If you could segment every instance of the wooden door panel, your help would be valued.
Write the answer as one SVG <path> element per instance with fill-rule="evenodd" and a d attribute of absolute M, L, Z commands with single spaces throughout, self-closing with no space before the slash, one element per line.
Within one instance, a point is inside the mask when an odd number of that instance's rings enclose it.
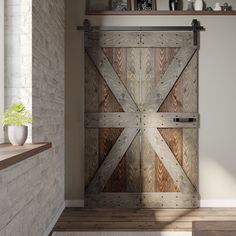
<path fill-rule="evenodd" d="M 197 96 L 198 92 L 197 75 L 198 66 L 197 55 L 197 47 L 193 45 L 193 37 L 192 33 L 183 32 L 179 33 L 167 32 L 131 32 L 106 32 L 102 33 L 87 33 L 88 43 L 86 47 L 85 113 L 85 180 L 86 186 L 85 205 L 89 207 L 125 207 L 136 208 L 140 207 L 147 208 L 151 207 L 164 208 L 168 207 L 175 208 L 185 207 L 194 208 L 198 206 L 199 195 L 197 194 L 198 184 L 198 160 L 197 156 L 198 140 L 198 113 Z"/>

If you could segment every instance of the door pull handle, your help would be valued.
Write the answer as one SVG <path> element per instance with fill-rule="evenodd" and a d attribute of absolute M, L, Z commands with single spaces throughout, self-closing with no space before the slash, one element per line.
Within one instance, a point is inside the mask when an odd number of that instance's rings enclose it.
<path fill-rule="evenodd" d="M 174 118 L 173 120 L 174 122 L 183 123 L 188 123 L 195 122 L 198 120 L 195 118 Z"/>

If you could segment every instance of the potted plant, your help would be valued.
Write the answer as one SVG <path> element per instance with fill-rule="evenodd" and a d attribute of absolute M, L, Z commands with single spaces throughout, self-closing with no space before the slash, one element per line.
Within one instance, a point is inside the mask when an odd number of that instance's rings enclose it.
<path fill-rule="evenodd" d="M 9 109 L 5 110 L 2 121 L 3 127 L 8 126 L 8 137 L 11 144 L 16 146 L 20 146 L 24 145 L 28 135 L 28 128 L 25 124 L 31 124 L 32 122 L 32 115 L 26 110 L 24 105 L 21 103 L 14 103 Z"/>

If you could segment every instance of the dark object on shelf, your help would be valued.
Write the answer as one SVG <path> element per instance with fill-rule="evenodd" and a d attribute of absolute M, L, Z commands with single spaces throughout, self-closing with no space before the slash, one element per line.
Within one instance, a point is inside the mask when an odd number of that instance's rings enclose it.
<path fill-rule="evenodd" d="M 228 3 L 224 3 L 223 7 L 222 5 L 222 10 L 225 11 L 231 11 L 232 9 L 232 5 L 231 7 Z"/>
<path fill-rule="evenodd" d="M 207 7 L 206 10 L 209 11 L 213 11 L 213 8 L 211 7 Z"/>
<path fill-rule="evenodd" d="M 126 0 L 112 0 L 112 5 L 111 3 L 112 10 L 119 11 L 127 11 L 128 9 L 128 1 Z"/>
<path fill-rule="evenodd" d="M 137 0 L 137 10 L 140 11 L 148 11 L 152 10 L 152 0 Z"/>
<path fill-rule="evenodd" d="M 169 0 L 169 9 L 170 11 L 174 11 L 180 9 L 178 8 L 179 6 L 179 0 Z"/>

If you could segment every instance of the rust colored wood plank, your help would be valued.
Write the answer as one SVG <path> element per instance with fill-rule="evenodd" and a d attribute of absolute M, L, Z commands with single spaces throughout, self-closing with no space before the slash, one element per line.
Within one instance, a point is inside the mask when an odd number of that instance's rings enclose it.
<path fill-rule="evenodd" d="M 39 143 L 37 144 L 26 144 L 23 146 L 14 146 L 10 144 L 0 144 L 0 170 L 2 170 L 14 165 L 17 163 L 18 163 L 34 156 L 38 154 L 51 148 L 53 144 L 49 143 Z"/>
<path fill-rule="evenodd" d="M 160 82 L 167 70 L 169 65 L 171 63 L 178 52 L 179 48 L 157 48 L 153 49 L 155 53 L 155 59 L 154 57 L 155 65 L 155 74 L 156 82 L 153 87 L 154 89 L 156 85 L 156 84 Z M 155 191 L 160 192 L 174 192 L 179 191 L 175 183 L 169 174 L 168 171 L 163 164 L 157 154 L 156 156 L 156 180 Z M 172 95 L 175 95 L 175 90 L 173 93 L 173 89 L 172 89 L 169 95 L 162 106 L 161 106 L 160 110 L 163 111 L 169 112 L 171 110 L 175 112 L 179 105 L 175 102 L 176 100 L 174 96 Z M 168 145 L 175 150 L 179 149 L 175 148 L 176 144 L 176 140 L 174 138 L 174 144 L 172 141 L 173 137 L 176 137 L 176 135 L 172 135 L 172 130 L 174 134 L 176 133 L 176 129 L 166 129 L 162 131 L 164 131 L 166 135 L 166 141 L 168 141 Z M 176 94 L 177 96 L 180 94 Z"/>
<path fill-rule="evenodd" d="M 127 77 L 126 73 L 127 67 L 127 52 L 126 48 L 104 48 L 103 50 L 114 70 L 117 74 L 122 82 L 123 82 L 124 86 L 126 86 L 126 81 Z M 103 191 L 106 192 L 119 192 L 126 191 L 126 154 L 125 154 L 119 163 L 109 179 Z M 116 133 L 116 138 L 118 138 L 121 133 L 122 130 L 114 127 L 108 131 L 111 135 Z M 111 109 L 109 109 L 114 111 L 114 107 L 110 106 Z M 106 143 L 106 145 L 111 147 L 109 142 Z M 106 137 L 109 141 L 110 135 Z"/>
<path fill-rule="evenodd" d="M 114 32 L 93 32 L 87 33 L 87 38 L 86 47 L 96 47 L 109 48 L 107 47 L 114 48 L 131 48 L 140 47 L 140 33 L 138 32 L 116 32 L 112 31 Z"/>
<path fill-rule="evenodd" d="M 154 48 L 164 48 L 183 47 L 191 47 L 193 44 L 193 33 L 191 32 L 180 32 L 182 33 L 174 32 L 142 32 L 141 35 L 141 47 Z"/>
<path fill-rule="evenodd" d="M 91 193 L 97 193 L 102 191 L 106 183 L 111 176 L 117 166 L 121 160 L 123 156 L 129 147 L 139 130 L 135 128 L 125 128 L 118 139 L 106 158 L 101 165 L 93 179 L 90 183 L 86 191 L 86 192 Z"/>
<path fill-rule="evenodd" d="M 187 65 L 191 59 L 193 55 L 197 49 L 196 47 L 182 47 L 184 48 L 180 48 L 178 52 L 170 64 L 167 70 L 164 75 L 153 90 L 152 91 L 150 95 L 144 103 L 144 107 L 143 111 L 147 112 L 151 112 L 158 111 L 162 104 L 165 100 L 169 93 Z"/>
<path fill-rule="evenodd" d="M 90 48 L 86 50 L 91 59 L 94 63 L 106 82 L 109 87 L 120 104 L 126 113 L 127 112 L 134 112 L 139 111 L 138 107 L 137 106 L 130 95 L 123 83 L 120 79 L 116 72 L 115 72 L 113 67 L 106 56 L 101 48 Z"/>
<path fill-rule="evenodd" d="M 182 193 L 191 193 L 195 192 L 195 189 L 183 170 L 180 164 L 176 159 L 174 155 L 165 141 L 157 129 L 153 128 L 148 128 L 144 130 L 144 133 L 148 139 L 153 148 L 160 158 L 163 164 L 168 171 L 170 175 L 175 182 L 179 189 Z"/>

